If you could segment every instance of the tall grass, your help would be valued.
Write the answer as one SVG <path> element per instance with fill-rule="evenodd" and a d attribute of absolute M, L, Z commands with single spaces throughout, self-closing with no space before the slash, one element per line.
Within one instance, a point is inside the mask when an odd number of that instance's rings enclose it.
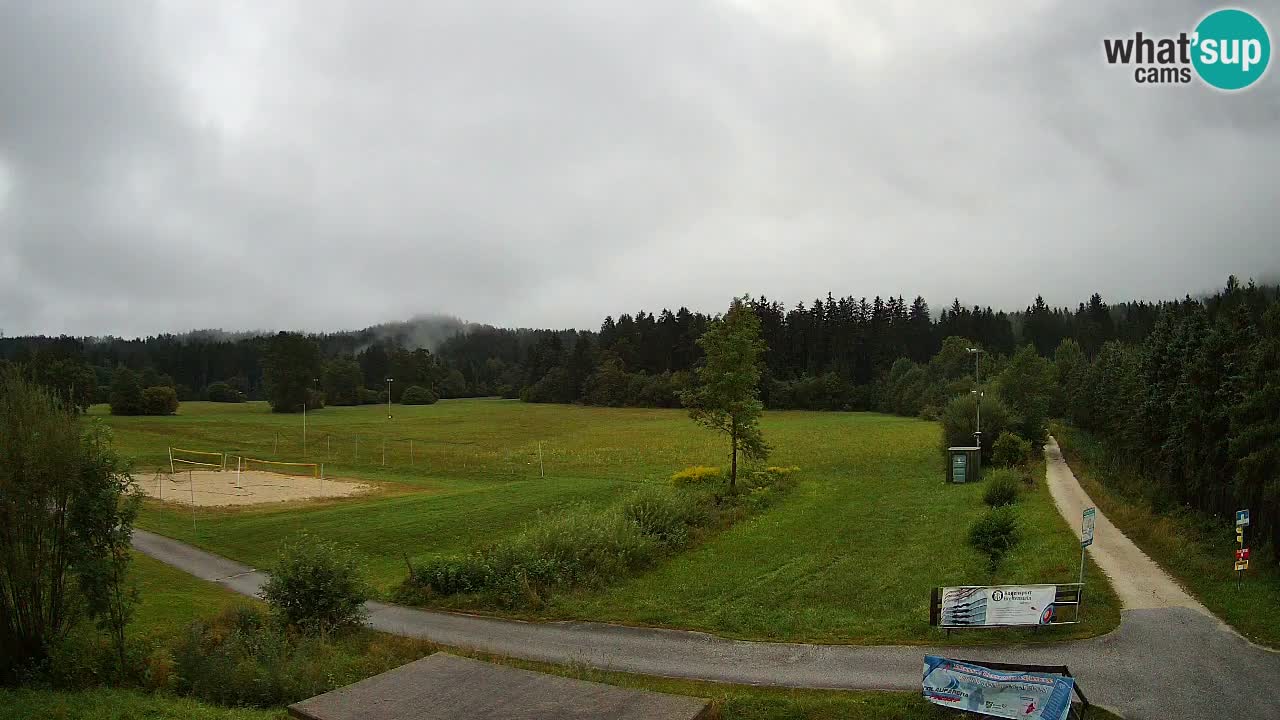
<path fill-rule="evenodd" d="M 397 594 L 400 600 L 425 603 L 442 596 L 474 595 L 481 602 L 510 607 L 540 607 L 557 590 L 586 586 L 600 586 L 648 568 L 664 556 L 683 549 L 708 529 L 728 525 L 760 506 L 780 488 L 785 471 L 752 473 L 742 493 L 729 493 L 720 488 L 701 486 L 647 486 L 606 509 L 580 506 L 556 515 L 542 515 L 516 536 L 461 555 L 413 566 Z"/>

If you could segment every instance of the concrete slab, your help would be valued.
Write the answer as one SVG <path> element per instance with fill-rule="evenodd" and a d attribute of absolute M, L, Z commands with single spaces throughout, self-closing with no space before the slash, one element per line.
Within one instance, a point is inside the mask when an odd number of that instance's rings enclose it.
<path fill-rule="evenodd" d="M 508 667 L 442 653 L 437 653 L 387 672 L 289 706 L 289 714 L 302 720 L 449 720 L 461 718 L 472 720 L 538 720 L 549 718 L 568 720 L 697 720 L 706 716 L 710 703 L 705 699 L 623 688 Z"/>

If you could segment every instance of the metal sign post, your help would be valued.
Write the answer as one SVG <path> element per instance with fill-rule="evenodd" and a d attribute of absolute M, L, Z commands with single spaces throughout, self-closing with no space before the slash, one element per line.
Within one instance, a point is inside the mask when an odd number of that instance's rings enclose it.
<path fill-rule="evenodd" d="M 1248 509 L 1236 511 L 1236 537 L 1238 546 L 1235 552 L 1234 568 L 1237 579 L 1237 590 L 1241 588 L 1243 573 L 1248 568 L 1249 550 L 1244 543 L 1244 528 L 1250 525 L 1250 514 Z"/>
<path fill-rule="evenodd" d="M 1080 594 L 1076 608 L 1076 620 L 1080 621 L 1080 610 L 1082 606 L 1083 592 L 1085 573 L 1085 555 L 1087 547 L 1093 544 L 1095 534 L 1096 508 L 1091 507 L 1084 510 L 1082 519 L 1080 568 L 1079 572 Z"/>

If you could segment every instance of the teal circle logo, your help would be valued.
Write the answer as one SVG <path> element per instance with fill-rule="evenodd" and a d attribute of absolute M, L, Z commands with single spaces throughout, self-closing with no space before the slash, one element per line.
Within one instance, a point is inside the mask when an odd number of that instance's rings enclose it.
<path fill-rule="evenodd" d="M 1250 13 L 1236 9 L 1222 9 L 1209 14 L 1196 26 L 1192 62 L 1199 76 L 1208 84 L 1218 89 L 1230 91 L 1243 89 L 1253 84 L 1265 73 L 1270 57 L 1270 40 L 1265 26 Z"/>

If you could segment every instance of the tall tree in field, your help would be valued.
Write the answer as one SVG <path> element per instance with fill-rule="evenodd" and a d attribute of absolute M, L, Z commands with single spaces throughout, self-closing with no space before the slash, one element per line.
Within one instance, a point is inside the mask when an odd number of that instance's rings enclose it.
<path fill-rule="evenodd" d="M 760 322 L 747 297 L 734 299 L 727 313 L 713 322 L 697 342 L 705 354 L 705 361 L 697 370 L 698 385 L 695 389 L 682 393 L 681 399 L 694 421 L 727 435 L 730 441 L 730 489 L 735 489 L 739 454 L 749 459 L 764 460 L 770 451 L 763 439 L 758 423 L 763 407 L 758 395 L 762 355 L 765 349 L 761 336 Z"/>
<path fill-rule="evenodd" d="M 273 412 L 301 412 L 304 403 L 311 403 L 315 381 L 320 376 L 321 364 L 319 349 L 314 340 L 297 333 L 280 332 L 269 341 L 263 363 L 267 397 Z M 308 409 L 316 406 L 309 404 Z"/>

